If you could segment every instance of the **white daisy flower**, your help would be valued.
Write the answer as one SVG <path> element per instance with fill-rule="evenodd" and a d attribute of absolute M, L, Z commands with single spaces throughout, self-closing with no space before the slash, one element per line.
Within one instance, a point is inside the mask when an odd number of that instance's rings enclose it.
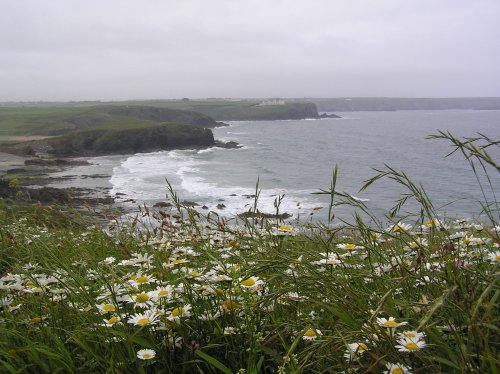
<path fill-rule="evenodd" d="M 397 322 L 394 317 L 389 317 L 389 319 L 383 318 L 377 318 L 377 323 L 382 327 L 393 329 L 408 324 L 408 322 Z"/>
<path fill-rule="evenodd" d="M 309 328 L 304 333 L 302 337 L 303 340 L 313 341 L 319 338 L 323 335 L 321 331 L 319 329 L 315 329 Z"/>
<path fill-rule="evenodd" d="M 143 326 L 154 325 L 158 323 L 158 318 L 160 317 L 160 313 L 156 310 L 152 309 L 154 310 L 148 310 L 143 313 L 138 313 L 131 316 L 127 321 L 130 324 L 132 324 L 136 326 Z"/>
<path fill-rule="evenodd" d="M 398 364 L 390 363 L 386 363 L 386 369 L 388 370 L 383 373 L 386 374 L 411 374 L 411 368 L 405 365 L 397 363 Z"/>
<path fill-rule="evenodd" d="M 148 360 L 152 359 L 156 356 L 156 352 L 154 350 L 148 349 L 142 349 L 137 352 L 137 357 L 142 360 Z"/>
<path fill-rule="evenodd" d="M 423 349 L 426 345 L 425 341 L 421 340 L 416 340 L 407 338 L 403 338 L 403 339 L 396 340 L 399 344 L 394 347 L 397 349 L 401 352 L 414 352 Z"/>

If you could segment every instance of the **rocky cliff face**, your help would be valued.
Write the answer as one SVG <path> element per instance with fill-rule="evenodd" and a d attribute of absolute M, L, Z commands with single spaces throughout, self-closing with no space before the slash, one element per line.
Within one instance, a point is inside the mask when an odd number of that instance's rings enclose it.
<path fill-rule="evenodd" d="M 122 154 L 154 151 L 189 147 L 198 148 L 211 146 L 215 144 L 212 130 L 199 127 L 173 124 L 164 124 L 144 128 L 118 129 L 109 130 L 103 129 L 98 129 L 90 130 L 46 140 L 51 148 L 48 153 L 58 156 L 80 156 L 108 154 Z"/>

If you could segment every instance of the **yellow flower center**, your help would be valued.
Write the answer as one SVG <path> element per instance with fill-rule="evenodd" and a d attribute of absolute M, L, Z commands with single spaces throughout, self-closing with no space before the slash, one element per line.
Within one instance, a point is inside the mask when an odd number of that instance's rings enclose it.
<path fill-rule="evenodd" d="M 142 318 L 137 321 L 137 324 L 140 325 L 147 325 L 151 323 L 150 319 L 147 317 L 143 318 Z"/>
<path fill-rule="evenodd" d="M 250 278 L 243 280 L 241 283 L 242 285 L 247 287 L 251 287 L 255 285 L 255 280 L 251 278 Z"/>
<path fill-rule="evenodd" d="M 349 244 L 345 244 L 344 248 L 347 249 L 352 249 L 356 248 L 356 245 L 355 244 L 347 243 Z"/>
<path fill-rule="evenodd" d="M 360 343 L 358 349 L 358 351 L 362 352 L 363 351 L 368 350 L 368 348 L 366 344 L 364 343 Z"/>
<path fill-rule="evenodd" d="M 230 240 L 229 242 L 230 246 L 236 249 L 240 247 L 240 245 L 238 241 L 234 240 Z"/>
<path fill-rule="evenodd" d="M 148 301 L 149 301 L 150 298 L 148 294 L 144 293 L 143 293 L 136 295 L 136 299 L 135 297 L 136 302 L 140 303 L 144 303 Z"/>
<path fill-rule="evenodd" d="M 117 317 L 115 316 L 112 317 L 106 322 L 110 325 L 112 325 L 116 323 L 117 321 Z"/>
<path fill-rule="evenodd" d="M 238 308 L 238 304 L 233 301 L 230 300 L 226 300 L 222 302 L 224 308 L 228 310 L 234 310 Z"/>
<path fill-rule="evenodd" d="M 387 327 L 394 328 L 392 327 L 397 327 L 398 325 L 399 324 L 395 321 L 390 320 L 385 322 L 384 321 L 384 326 Z"/>
<path fill-rule="evenodd" d="M 194 277 L 198 276 L 201 274 L 197 271 L 192 271 L 188 274 Z"/>
<path fill-rule="evenodd" d="M 144 359 L 148 359 L 151 358 L 151 355 L 147 353 L 144 353 L 143 356 Z"/>
<path fill-rule="evenodd" d="M 181 316 L 185 314 L 185 309 L 183 307 L 179 307 L 174 309 L 173 308 L 172 315 L 172 316 L 177 317 Z"/>
<path fill-rule="evenodd" d="M 416 242 L 413 242 L 409 244 L 409 247 L 413 249 L 417 248 L 417 246 L 418 246 Z"/>
<path fill-rule="evenodd" d="M 433 225 L 434 221 L 433 223 L 433 220 L 427 220 L 425 223 L 425 225 L 429 227 Z"/>
<path fill-rule="evenodd" d="M 175 265 L 180 264 L 181 264 L 185 261 L 182 259 L 177 259 L 171 262 Z"/>
<path fill-rule="evenodd" d="M 395 368 L 391 370 L 391 374 L 404 374 L 404 373 L 403 369 L 399 368 Z"/>
<path fill-rule="evenodd" d="M 404 334 L 404 336 L 410 338 L 414 338 L 416 335 L 415 334 L 411 332 L 408 332 Z"/>
<path fill-rule="evenodd" d="M 314 337 L 318 334 L 312 329 L 308 329 L 305 333 L 304 335 L 308 337 Z"/>
<path fill-rule="evenodd" d="M 163 297 L 168 296 L 169 292 L 166 290 L 160 290 L 158 293 L 158 297 Z"/>
<path fill-rule="evenodd" d="M 138 283 L 145 283 L 149 281 L 149 278 L 145 276 L 141 276 L 137 278 L 136 281 Z"/>
<path fill-rule="evenodd" d="M 31 322 L 29 323 L 35 325 L 40 323 L 42 322 L 42 318 L 40 317 L 36 317 L 32 318 L 29 322 Z"/>
<path fill-rule="evenodd" d="M 289 226 L 285 225 L 281 225 L 280 227 L 279 225 L 279 230 L 284 231 L 290 231 L 293 229 Z"/>
<path fill-rule="evenodd" d="M 495 261 L 500 261 L 500 255 L 496 255 L 495 259 L 497 260 Z"/>
<path fill-rule="evenodd" d="M 102 310 L 105 312 L 107 312 L 114 311 L 115 309 L 114 305 L 111 304 L 107 304 L 103 306 Z"/>
<path fill-rule="evenodd" d="M 409 350 L 411 351 L 418 350 L 419 348 L 417 344 L 412 342 L 405 344 L 404 347 Z"/>

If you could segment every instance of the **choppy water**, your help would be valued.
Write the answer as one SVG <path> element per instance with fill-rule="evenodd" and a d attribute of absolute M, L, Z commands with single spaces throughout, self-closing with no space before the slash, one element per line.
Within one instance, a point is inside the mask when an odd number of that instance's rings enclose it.
<path fill-rule="evenodd" d="M 111 176 L 112 194 L 121 193 L 148 204 L 164 201 L 167 194 L 166 179 L 171 183 L 181 199 L 193 201 L 219 213 L 231 216 L 249 209 L 254 200 L 247 195 L 254 195 L 258 179 L 260 190 L 259 209 L 265 212 L 274 212 L 274 202 L 277 196 L 286 195 L 279 210 L 303 218 L 324 219 L 327 209 L 314 209 L 327 206 L 328 197 L 311 194 L 329 187 L 333 169 L 338 163 L 339 169 L 338 189 L 363 199 L 371 210 L 381 217 L 390 208 L 403 190 L 396 183 L 386 181 L 376 184 L 364 192 L 358 192 L 364 181 L 374 175 L 373 168 L 382 168 L 386 164 L 405 171 L 415 182 L 422 183 L 435 205 L 443 216 L 451 217 L 460 216 L 474 217 L 481 211 L 477 201 L 482 199 L 478 183 L 467 162 L 460 156 L 444 157 L 451 149 L 450 144 L 442 140 L 426 140 L 427 136 L 441 130 L 449 131 L 458 136 L 475 136 L 479 131 L 495 139 L 500 139 L 500 111 L 446 111 L 355 112 L 341 113 L 342 119 L 231 122 L 230 126 L 214 129 L 216 139 L 239 142 L 244 147 L 239 149 L 180 150 L 131 155 L 120 159 Z M 494 189 L 500 198 L 498 173 L 490 169 Z M 222 211 L 215 207 L 222 203 L 227 207 Z M 339 214 L 349 214 L 348 210 L 340 210 Z M 99 158 L 105 163 L 111 159 Z M 496 152 L 497 163 L 500 158 Z"/>

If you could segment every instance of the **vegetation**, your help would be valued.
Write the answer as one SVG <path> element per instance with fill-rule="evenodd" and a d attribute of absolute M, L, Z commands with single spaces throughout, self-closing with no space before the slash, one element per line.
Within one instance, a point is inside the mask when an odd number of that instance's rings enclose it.
<path fill-rule="evenodd" d="M 38 135 L 53 136 L 65 134 L 72 131 L 107 126 L 112 126 L 117 128 L 135 123 L 157 123 L 168 122 L 205 127 L 214 127 L 218 124 L 208 116 L 190 111 L 144 106 L 137 106 L 133 107 L 117 105 L 109 106 L 104 105 L 96 106 L 48 106 L 8 107 L 0 108 L 0 135 Z"/>
<path fill-rule="evenodd" d="M 496 202 L 483 202 L 490 222 L 444 221 L 435 216 L 433 207 L 422 189 L 402 173 L 388 166 L 366 183 L 365 188 L 385 177 L 409 189 L 388 214 L 389 226 L 375 219 L 368 225 L 357 212 L 351 222 L 335 216 L 336 207 L 348 203 L 365 216 L 371 214 L 361 202 L 335 189 L 337 172 L 333 175 L 331 188 L 319 192 L 331 196 L 329 221 L 312 227 L 253 217 L 238 224 L 215 217 L 202 217 L 190 207 L 182 206 L 176 193 L 170 187 L 170 199 L 176 208 L 166 211 L 153 211 L 143 208 L 132 219 L 112 219 L 104 228 L 91 218 L 80 217 L 71 212 L 41 207 L 3 207 L 0 214 L 0 336 L 0 366 L 4 372 L 97 372 L 142 373 L 164 372 L 247 373 L 380 373 L 498 372 L 500 335 L 499 324 L 499 213 Z M 484 137 L 461 140 L 443 132 L 437 138 L 450 140 L 467 158 L 477 173 L 499 167 L 486 151 L 498 145 Z M 401 221 L 401 209 L 410 198 L 419 202 L 421 210 Z M 260 189 L 256 189 L 255 213 Z M 281 198 L 276 199 L 277 216 Z"/>

